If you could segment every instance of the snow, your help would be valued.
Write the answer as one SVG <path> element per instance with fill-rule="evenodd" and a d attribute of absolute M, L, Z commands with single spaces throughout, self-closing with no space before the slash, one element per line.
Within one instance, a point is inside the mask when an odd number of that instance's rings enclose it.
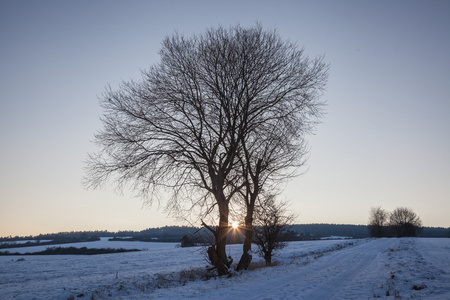
<path fill-rule="evenodd" d="M 57 256 L 0 256 L 0 299 L 67 299 L 71 297 L 78 299 L 186 299 L 311 299 L 399 299 L 450 299 L 450 239 L 417 238 L 387 239 L 331 240 L 291 242 L 275 256 L 276 266 L 235 273 L 230 277 L 213 278 L 206 280 L 201 278 L 205 273 L 205 257 L 201 247 L 179 248 L 173 243 L 111 242 L 106 239 L 97 242 L 72 244 L 63 246 L 99 248 L 128 248 L 147 249 L 146 251 L 86 256 L 65 255 Z M 229 245 L 227 250 L 237 263 L 243 245 Z M 263 260 L 254 254 L 254 265 L 263 267 Z M 35 251 L 36 246 L 19 249 L 25 252 Z"/>

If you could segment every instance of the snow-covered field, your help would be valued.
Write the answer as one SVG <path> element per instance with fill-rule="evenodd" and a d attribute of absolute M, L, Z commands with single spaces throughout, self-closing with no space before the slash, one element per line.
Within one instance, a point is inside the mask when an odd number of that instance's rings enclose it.
<path fill-rule="evenodd" d="M 206 264 L 202 248 L 179 248 L 173 243 L 109 242 L 105 239 L 99 242 L 68 244 L 63 246 L 99 248 L 129 248 L 146 249 L 145 251 L 87 256 L 64 255 L 58 256 L 0 256 L 0 299 L 185 299 L 355 299 L 450 299 L 450 239 L 423 239 L 417 238 L 391 239 L 341 240 L 328 240 L 305 242 L 292 242 L 275 257 L 278 266 L 256 269 L 235 274 L 229 278 L 202 278 Z M 237 261 L 241 252 L 241 245 L 231 245 L 226 247 L 232 257 Z M 45 250 L 35 247 L 8 249 L 12 251 L 31 252 Z M 262 259 L 254 255 L 255 265 L 263 265 Z"/>

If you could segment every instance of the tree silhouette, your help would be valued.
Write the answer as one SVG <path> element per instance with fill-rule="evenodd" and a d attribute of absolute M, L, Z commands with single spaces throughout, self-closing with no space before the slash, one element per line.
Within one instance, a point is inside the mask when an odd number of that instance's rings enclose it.
<path fill-rule="evenodd" d="M 272 265 L 272 258 L 275 251 L 284 248 L 286 245 L 283 238 L 289 229 L 295 219 L 295 215 L 287 213 L 287 204 L 284 202 L 276 202 L 275 197 L 271 196 L 262 201 L 255 212 L 255 225 L 253 229 L 254 234 L 253 241 L 257 246 L 260 254 L 265 260 L 267 266 Z"/>
<path fill-rule="evenodd" d="M 303 135 L 311 129 L 320 112 L 321 104 L 318 100 L 327 80 L 327 67 L 320 58 L 309 60 L 295 44 L 282 40 L 275 31 L 265 31 L 259 24 L 253 27 L 212 28 L 200 35 L 185 37 L 176 33 L 164 39 L 160 53 L 161 61 L 142 73 L 142 80 L 123 82 L 117 91 L 108 87 L 99 101 L 105 112 L 102 118 L 104 128 L 94 137 L 101 150 L 89 156 L 85 184 L 95 188 L 111 180 L 121 189 L 130 188 L 146 199 L 149 204 L 156 200 L 167 199 L 167 209 L 174 214 L 195 213 L 199 219 L 209 215 L 217 216 L 217 227 L 207 227 L 214 232 L 215 244 L 209 250 L 219 274 L 227 274 L 231 263 L 228 259 L 225 250 L 231 201 L 244 201 L 247 205 L 246 226 L 251 229 L 253 211 L 257 197 L 266 183 L 291 176 L 293 170 L 301 164 L 305 148 Z M 249 242 L 250 234 L 246 236 L 245 253 Z"/>
<path fill-rule="evenodd" d="M 400 207 L 395 209 L 389 216 L 389 225 L 397 237 L 412 237 L 417 236 L 421 229 L 422 223 L 420 219 L 414 211 L 408 208 L 404 207 Z"/>
<path fill-rule="evenodd" d="M 374 237 L 380 238 L 381 237 L 386 236 L 386 227 L 389 215 L 385 210 L 380 207 L 374 207 L 376 208 L 371 208 L 368 227 L 371 236 Z"/>

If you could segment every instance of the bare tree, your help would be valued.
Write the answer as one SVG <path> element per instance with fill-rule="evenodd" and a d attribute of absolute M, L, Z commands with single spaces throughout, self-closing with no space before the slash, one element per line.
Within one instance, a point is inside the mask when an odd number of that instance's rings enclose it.
<path fill-rule="evenodd" d="M 246 212 L 243 229 L 245 234 L 242 256 L 236 269 L 247 269 L 251 259 L 250 253 L 253 237 L 253 215 L 259 194 L 274 193 L 278 185 L 288 179 L 298 175 L 299 168 L 305 163 L 305 157 L 308 151 L 305 135 L 313 131 L 314 127 L 322 113 L 323 104 L 319 99 L 325 87 L 328 76 L 328 66 L 323 61 L 323 57 L 310 59 L 304 55 L 303 49 L 298 49 L 295 44 L 281 40 L 275 32 L 263 32 L 259 29 L 248 42 L 259 45 L 265 50 L 260 55 L 249 61 L 250 71 L 248 80 L 250 93 L 244 98 L 245 104 L 244 116 L 245 134 L 240 136 L 240 154 L 238 158 L 240 168 L 242 184 L 240 184 L 239 194 L 245 205 Z"/>
<path fill-rule="evenodd" d="M 399 207 L 394 210 L 389 216 L 389 225 L 395 233 L 397 237 L 413 237 L 417 235 L 421 230 L 422 222 L 415 212 L 411 209 L 404 207 Z"/>
<path fill-rule="evenodd" d="M 210 254 L 215 260 L 219 275 L 227 274 L 231 263 L 225 252 L 230 204 L 233 198 L 245 200 L 248 204 L 246 224 L 251 231 L 253 208 L 263 185 L 270 181 L 291 176 L 291 170 L 301 164 L 301 155 L 304 149 L 303 134 L 311 128 L 314 119 L 320 115 L 320 103 L 318 97 L 324 88 L 327 77 L 327 67 L 320 58 L 309 60 L 295 44 L 281 40 L 276 31 L 266 31 L 259 25 L 249 28 L 235 26 L 228 29 L 221 27 L 210 29 L 198 36 L 186 37 L 175 34 L 164 39 L 160 53 L 161 61 L 142 73 L 142 81 L 123 82 L 117 91 L 108 87 L 100 100 L 105 113 L 102 119 L 104 127 L 95 137 L 102 151 L 91 155 L 88 161 L 87 185 L 97 187 L 110 180 L 114 181 L 120 189 L 129 187 L 145 198 L 149 204 L 167 195 L 169 211 L 176 214 L 198 208 L 200 218 L 217 213 L 219 225 L 212 229 L 216 240 Z"/>
<path fill-rule="evenodd" d="M 272 265 L 272 258 L 276 251 L 283 248 L 287 245 L 283 240 L 283 236 L 289 229 L 295 219 L 295 214 L 289 214 L 287 210 L 287 204 L 284 202 L 276 202 L 275 197 L 271 196 L 261 202 L 255 211 L 255 223 L 253 229 L 254 234 L 253 239 L 254 243 L 258 246 L 259 253 L 265 260 L 267 266 Z"/>
<path fill-rule="evenodd" d="M 230 265 L 225 250 L 228 225 L 229 203 L 236 190 L 236 185 L 231 184 L 236 176 L 234 169 L 238 152 L 239 120 L 239 100 L 236 94 L 240 92 L 238 82 L 240 77 L 238 66 L 234 64 L 237 44 L 228 44 L 227 31 L 221 28 L 208 30 L 204 35 L 187 39 L 177 34 L 164 39 L 160 50 L 161 62 L 142 73 L 143 79 L 139 82 L 132 81 L 122 83 L 118 91 L 108 88 L 101 99 L 101 104 L 105 111 L 103 119 L 104 129 L 95 136 L 97 144 L 101 147 L 101 153 L 89 157 L 87 182 L 95 188 L 112 177 L 120 188 L 128 185 L 150 203 L 162 195 L 169 195 L 168 207 L 175 213 L 180 212 L 183 204 L 203 209 L 201 213 L 206 215 L 216 209 L 219 215 L 214 252 L 219 274 L 226 274 Z M 241 28 L 236 28 L 237 31 L 246 31 Z"/>
<path fill-rule="evenodd" d="M 386 227 L 388 219 L 389 214 L 383 209 L 380 207 L 374 207 L 376 208 L 371 208 L 370 212 L 369 221 L 368 228 L 369 226 L 370 235 L 373 237 L 381 238 L 380 237 L 386 236 Z"/>

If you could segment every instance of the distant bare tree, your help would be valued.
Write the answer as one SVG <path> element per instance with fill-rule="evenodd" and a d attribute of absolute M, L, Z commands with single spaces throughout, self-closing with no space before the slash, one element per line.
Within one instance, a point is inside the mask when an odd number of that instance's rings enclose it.
<path fill-rule="evenodd" d="M 102 119 L 104 127 L 95 137 L 101 153 L 90 155 L 88 163 L 87 186 L 97 187 L 112 179 L 119 188 L 130 187 L 150 203 L 168 194 L 168 209 L 175 214 L 198 209 L 201 218 L 207 215 L 218 214 L 217 228 L 210 227 L 216 239 L 210 252 L 220 275 L 227 274 L 231 263 L 225 252 L 230 203 L 234 199 L 242 199 L 249 204 L 245 224 L 251 232 L 252 217 L 255 202 L 265 183 L 292 176 L 292 170 L 301 165 L 304 148 L 303 135 L 310 130 L 319 114 L 321 104 L 318 100 L 327 80 L 327 67 L 320 58 L 310 60 L 293 43 L 282 40 L 275 31 L 266 31 L 259 25 L 249 28 L 235 26 L 229 29 L 221 27 L 209 29 L 203 34 L 186 38 L 178 34 L 165 38 L 160 51 L 161 61 L 142 74 L 142 81 L 123 82 L 117 91 L 108 88 L 100 100 L 105 113 Z M 251 236 L 249 232 L 244 249 L 246 253 Z"/>
<path fill-rule="evenodd" d="M 376 208 L 371 208 L 370 213 L 368 227 L 370 232 L 370 236 L 379 238 L 385 236 L 386 236 L 386 227 L 389 215 L 385 210 L 380 207 L 374 207 Z"/>
<path fill-rule="evenodd" d="M 296 216 L 293 214 L 288 212 L 286 202 L 276 202 L 275 197 L 271 196 L 262 201 L 257 207 L 255 211 L 255 221 L 253 229 L 254 234 L 253 238 L 253 242 L 257 245 L 259 253 L 265 260 L 267 266 L 272 265 L 272 258 L 276 250 L 283 249 L 286 245 L 283 239 L 283 235 L 287 232 L 294 221 Z"/>
<path fill-rule="evenodd" d="M 411 209 L 405 207 L 401 207 L 395 209 L 389 216 L 389 225 L 397 237 L 412 237 L 416 236 L 421 230 L 422 222 L 415 212 Z"/>

